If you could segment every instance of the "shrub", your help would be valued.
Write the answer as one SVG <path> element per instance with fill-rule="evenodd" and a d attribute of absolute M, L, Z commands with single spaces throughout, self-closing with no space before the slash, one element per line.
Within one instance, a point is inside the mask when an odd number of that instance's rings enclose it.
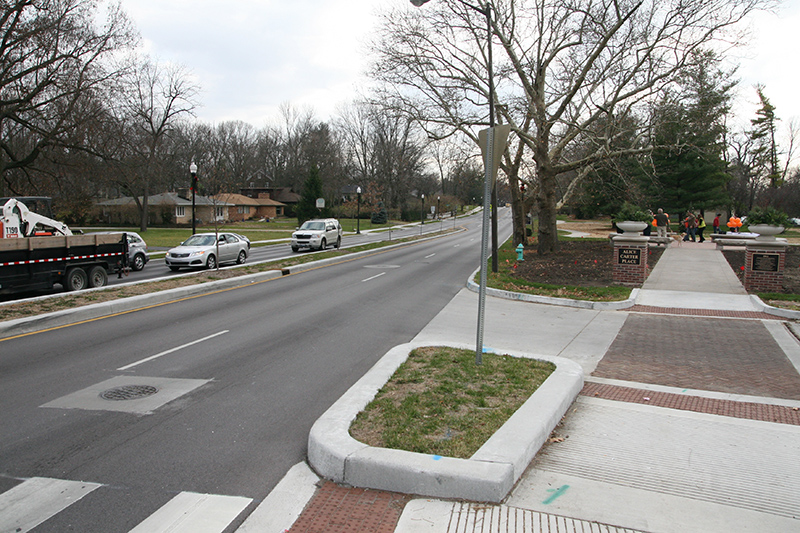
<path fill-rule="evenodd" d="M 749 226 L 762 224 L 787 227 L 789 224 L 788 215 L 784 212 L 772 207 L 768 207 L 764 209 L 759 207 L 755 207 L 748 213 L 746 222 Z"/>

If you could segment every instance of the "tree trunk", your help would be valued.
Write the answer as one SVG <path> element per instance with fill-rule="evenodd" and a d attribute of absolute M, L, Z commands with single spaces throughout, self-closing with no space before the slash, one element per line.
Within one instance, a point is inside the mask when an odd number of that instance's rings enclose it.
<path fill-rule="evenodd" d="M 556 223 L 556 215 L 557 213 L 555 191 L 556 193 L 556 176 L 543 167 L 538 168 L 540 181 L 537 197 L 538 225 L 538 245 L 537 252 L 541 255 L 556 252 L 558 248 L 558 243 Z"/>

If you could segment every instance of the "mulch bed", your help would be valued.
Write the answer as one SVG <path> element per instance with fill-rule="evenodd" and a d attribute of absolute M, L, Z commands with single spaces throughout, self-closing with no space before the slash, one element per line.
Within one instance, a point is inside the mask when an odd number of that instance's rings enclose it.
<path fill-rule="evenodd" d="M 557 285 L 596 286 L 607 286 L 613 284 L 613 249 L 609 242 L 589 241 L 563 241 L 559 243 L 557 252 L 539 256 L 533 248 L 525 251 L 525 260 L 518 263 L 514 276 L 533 282 Z M 652 270 L 665 248 L 649 248 L 648 265 Z"/>

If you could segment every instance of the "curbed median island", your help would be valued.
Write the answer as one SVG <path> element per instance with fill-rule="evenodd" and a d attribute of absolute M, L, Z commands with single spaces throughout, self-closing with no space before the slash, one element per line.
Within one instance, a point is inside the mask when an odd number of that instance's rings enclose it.
<path fill-rule="evenodd" d="M 309 463 L 318 474 L 333 481 L 359 487 L 444 498 L 453 498 L 477 501 L 500 502 L 505 498 L 583 387 L 583 372 L 578 364 L 567 359 L 514 352 L 504 352 L 510 356 L 547 362 L 555 366 L 551 374 L 536 390 L 476 451 L 466 458 L 372 446 L 355 439 L 350 433 L 351 424 L 376 396 L 414 350 L 431 344 L 410 343 L 394 347 L 366 374 L 317 420 L 310 432 L 308 449 Z M 449 343 L 435 343 L 439 346 L 469 350 L 468 346 Z"/>

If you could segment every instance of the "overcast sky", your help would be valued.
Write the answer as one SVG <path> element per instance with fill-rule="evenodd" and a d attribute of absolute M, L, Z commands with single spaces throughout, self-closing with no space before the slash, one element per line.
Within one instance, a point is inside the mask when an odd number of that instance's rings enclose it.
<path fill-rule="evenodd" d="M 258 127 L 279 121 L 278 107 L 283 103 L 313 108 L 320 119 L 327 119 L 335 113 L 337 105 L 351 101 L 364 82 L 365 44 L 376 23 L 375 10 L 388 4 L 412 6 L 405 0 L 243 0 L 222 2 L 206 0 L 123 0 L 124 7 L 140 31 L 147 51 L 162 62 L 174 61 L 182 64 L 193 73 L 202 89 L 202 105 L 197 114 L 199 119 L 213 123 L 229 120 L 243 120 Z M 800 39 L 800 0 L 786 0 L 779 15 L 758 15 L 754 21 L 754 41 L 739 69 L 741 97 L 735 111 L 747 122 L 753 115 L 757 98 L 752 87 L 755 83 L 765 84 L 767 94 L 784 126 L 794 117 L 800 120 Z"/>

